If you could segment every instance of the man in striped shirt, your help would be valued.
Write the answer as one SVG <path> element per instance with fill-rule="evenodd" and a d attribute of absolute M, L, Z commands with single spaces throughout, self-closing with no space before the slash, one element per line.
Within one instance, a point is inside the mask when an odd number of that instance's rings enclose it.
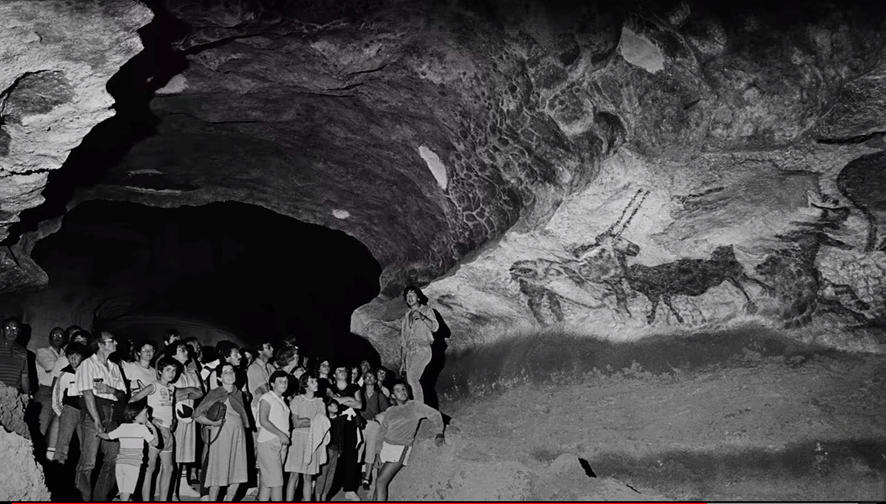
<path fill-rule="evenodd" d="M 76 472 L 76 486 L 84 501 L 109 501 L 116 482 L 115 471 L 116 459 L 120 443 L 96 437 L 98 433 L 113 430 L 117 425 L 114 414 L 115 406 L 125 401 L 126 387 L 120 367 L 109 360 L 109 356 L 116 351 L 117 343 L 112 334 L 103 331 L 89 341 L 95 354 L 82 362 L 76 371 L 76 386 L 81 395 L 82 413 L 78 434 L 81 444 L 81 453 Z M 91 479 L 99 448 L 103 455 L 102 464 L 94 490 L 91 484 Z"/>
<path fill-rule="evenodd" d="M 17 319 L 9 318 L 4 321 L 2 329 L 3 337 L 0 341 L 0 382 L 28 396 L 30 395 L 30 383 L 28 373 L 28 359 L 27 350 L 17 343 L 21 330 L 21 324 Z"/>

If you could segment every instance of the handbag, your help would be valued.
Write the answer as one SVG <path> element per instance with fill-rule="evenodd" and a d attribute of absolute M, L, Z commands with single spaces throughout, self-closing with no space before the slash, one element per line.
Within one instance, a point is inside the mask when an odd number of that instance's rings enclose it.
<path fill-rule="evenodd" d="M 211 406 L 210 407 L 205 414 L 206 418 L 212 421 L 221 421 L 222 425 L 218 425 L 219 429 L 214 439 L 207 440 L 211 431 L 208 426 L 205 427 L 204 432 L 204 440 L 207 446 L 208 447 L 217 440 L 220 435 L 225 419 L 227 407 L 222 401 L 218 401 Z"/>

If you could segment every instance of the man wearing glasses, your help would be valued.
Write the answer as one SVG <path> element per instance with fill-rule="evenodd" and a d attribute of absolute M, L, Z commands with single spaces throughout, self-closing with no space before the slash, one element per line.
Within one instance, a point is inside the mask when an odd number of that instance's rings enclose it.
<path fill-rule="evenodd" d="M 110 431 L 117 427 L 114 411 L 117 401 L 125 401 L 126 389 L 120 368 L 117 364 L 109 360 L 109 356 L 116 351 L 117 343 L 112 335 L 106 331 L 92 337 L 90 343 L 94 354 L 80 364 L 76 372 L 76 385 L 81 394 L 81 409 L 84 413 L 77 432 L 81 443 L 81 454 L 77 468 L 75 485 L 84 501 L 108 501 L 111 497 L 110 493 L 116 484 L 115 469 L 116 458 L 120 443 L 99 438 L 97 433 Z M 93 492 L 91 479 L 99 449 L 101 449 L 103 457 L 99 475 Z"/>
<path fill-rule="evenodd" d="M 28 396 L 30 395 L 30 386 L 27 363 L 28 359 L 27 350 L 17 343 L 20 332 L 20 323 L 14 317 L 4 321 L 2 327 L 3 337 L 0 341 L 0 382 Z"/>

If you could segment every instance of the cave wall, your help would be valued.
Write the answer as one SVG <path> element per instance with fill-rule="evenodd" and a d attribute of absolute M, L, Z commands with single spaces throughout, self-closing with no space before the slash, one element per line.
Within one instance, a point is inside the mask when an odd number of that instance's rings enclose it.
<path fill-rule="evenodd" d="M 0 180 L 0 240 L 6 239 L 11 225 L 19 220 L 19 213 L 43 203 L 42 191 L 51 172 L 61 167 L 70 151 L 75 148 L 92 128 L 112 115 L 114 101 L 106 89 L 107 82 L 125 63 L 142 49 L 137 30 L 151 21 L 152 13 L 145 5 L 129 0 L 87 0 L 74 3 L 58 0 L 16 1 L 4 0 L 0 3 L 0 73 Z M 27 256 L 20 246 L 14 245 L 0 251 L 0 294 L 44 285 L 48 278 Z"/>
<path fill-rule="evenodd" d="M 369 337 L 386 356 L 395 354 L 397 322 L 405 307 L 398 295 L 406 283 L 422 284 L 452 331 L 453 345 L 465 348 L 520 331 L 556 326 L 623 339 L 662 330 L 690 330 L 752 320 L 791 329 L 817 323 L 841 330 L 878 326 L 882 318 L 882 173 L 886 109 L 882 98 L 886 18 L 882 6 L 856 2 L 791 3 L 792 9 L 752 2 L 591 2 L 581 6 L 552 2 L 357 2 L 203 2 L 171 0 L 152 5 L 174 29 L 166 40 L 154 40 L 178 66 L 173 76 L 144 59 L 140 72 L 158 81 L 149 104 L 154 133 L 136 143 L 91 186 L 76 191 L 68 207 L 93 199 L 123 200 L 167 208 L 231 200 L 261 205 L 289 217 L 343 231 L 363 242 L 382 266 L 381 296 L 352 315 L 351 331 Z M 33 236 L 25 236 L 6 256 L 3 272 L 22 272 Z M 40 85 L 59 88 L 57 74 Z M 31 195 L 41 186 L 22 182 Z"/>
<path fill-rule="evenodd" d="M 0 499 L 7 501 L 49 501 L 51 496 L 46 486 L 42 468 L 36 461 L 33 455 L 33 447 L 24 418 L 25 399 L 13 389 L 0 383 L 0 451 L 3 455 L 3 462 L 0 467 Z"/>

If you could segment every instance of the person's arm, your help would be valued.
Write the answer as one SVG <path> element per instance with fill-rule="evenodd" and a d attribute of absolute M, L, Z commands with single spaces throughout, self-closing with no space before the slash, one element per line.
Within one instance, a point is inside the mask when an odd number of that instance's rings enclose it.
<path fill-rule="evenodd" d="M 287 433 L 284 432 L 275 426 L 269 419 L 271 405 L 265 400 L 260 400 L 259 407 L 259 423 L 261 427 L 277 436 L 283 445 L 289 445 L 290 441 Z"/>
<path fill-rule="evenodd" d="M 30 396 L 31 392 L 30 380 L 30 376 L 28 367 L 27 362 L 23 367 L 21 375 L 21 392 L 26 396 Z"/>
<path fill-rule="evenodd" d="M 437 332 L 439 329 L 439 323 L 433 309 L 426 305 L 418 311 L 419 315 L 419 320 L 423 321 L 429 328 L 433 332 Z"/>
<path fill-rule="evenodd" d="M 294 398 L 290 406 L 291 417 L 293 428 L 307 428 L 311 426 L 311 418 L 307 417 L 301 417 L 301 408 L 299 407 L 300 403 L 298 399 Z"/>
<path fill-rule="evenodd" d="M 440 411 L 425 404 L 420 402 L 410 401 L 413 406 L 416 417 L 428 419 L 434 425 L 436 433 L 435 442 L 438 446 L 442 445 L 445 439 L 444 436 L 444 423 Z"/>
<path fill-rule="evenodd" d="M 389 424 L 387 415 L 382 420 L 379 431 L 376 436 L 376 459 L 374 462 L 380 466 L 380 455 L 381 451 Z"/>
<path fill-rule="evenodd" d="M 335 401 L 341 405 L 345 407 L 349 407 L 355 410 L 360 410 L 363 406 L 362 392 L 358 388 L 353 396 L 344 396 L 334 397 Z"/>
<path fill-rule="evenodd" d="M 98 432 L 104 432 L 104 431 L 98 409 L 96 405 L 94 393 L 91 389 L 82 390 L 82 395 L 87 408 L 87 410 L 93 421 Z"/>
<path fill-rule="evenodd" d="M 400 340 L 400 360 L 399 371 L 401 375 L 405 372 L 406 362 L 406 347 L 407 339 L 406 335 L 407 331 L 407 320 L 409 316 L 409 311 L 406 312 L 401 323 Z"/>
<path fill-rule="evenodd" d="M 146 397 L 154 392 L 155 388 L 154 382 L 142 388 L 134 395 L 130 398 L 129 403 L 133 403 L 138 401 Z"/>
<path fill-rule="evenodd" d="M 64 393 L 60 384 L 60 380 L 54 378 L 52 389 L 52 408 L 57 416 L 61 416 L 63 407 L 63 403 L 62 401 Z"/>
<path fill-rule="evenodd" d="M 153 447 L 157 447 L 158 443 L 158 434 L 154 425 L 150 421 L 145 424 L 145 428 L 149 431 L 149 436 L 145 437 L 145 441 L 147 441 L 149 445 Z"/>
<path fill-rule="evenodd" d="M 247 382 L 249 391 L 253 397 L 258 397 L 259 399 L 262 395 L 270 390 L 267 382 L 264 378 L 262 371 L 259 367 L 253 364 L 247 368 Z"/>
<path fill-rule="evenodd" d="M 36 364 L 40 366 L 43 370 L 47 372 L 51 372 L 57 359 L 53 352 L 46 348 L 41 348 L 36 351 L 35 360 Z"/>
<path fill-rule="evenodd" d="M 180 388 L 176 388 L 175 395 L 175 400 L 195 399 L 202 396 L 202 391 L 197 387 L 184 387 Z"/>
<path fill-rule="evenodd" d="M 390 403 L 387 397 L 381 392 L 377 392 L 379 405 L 379 409 L 378 413 L 381 413 L 385 411 L 390 407 Z"/>

